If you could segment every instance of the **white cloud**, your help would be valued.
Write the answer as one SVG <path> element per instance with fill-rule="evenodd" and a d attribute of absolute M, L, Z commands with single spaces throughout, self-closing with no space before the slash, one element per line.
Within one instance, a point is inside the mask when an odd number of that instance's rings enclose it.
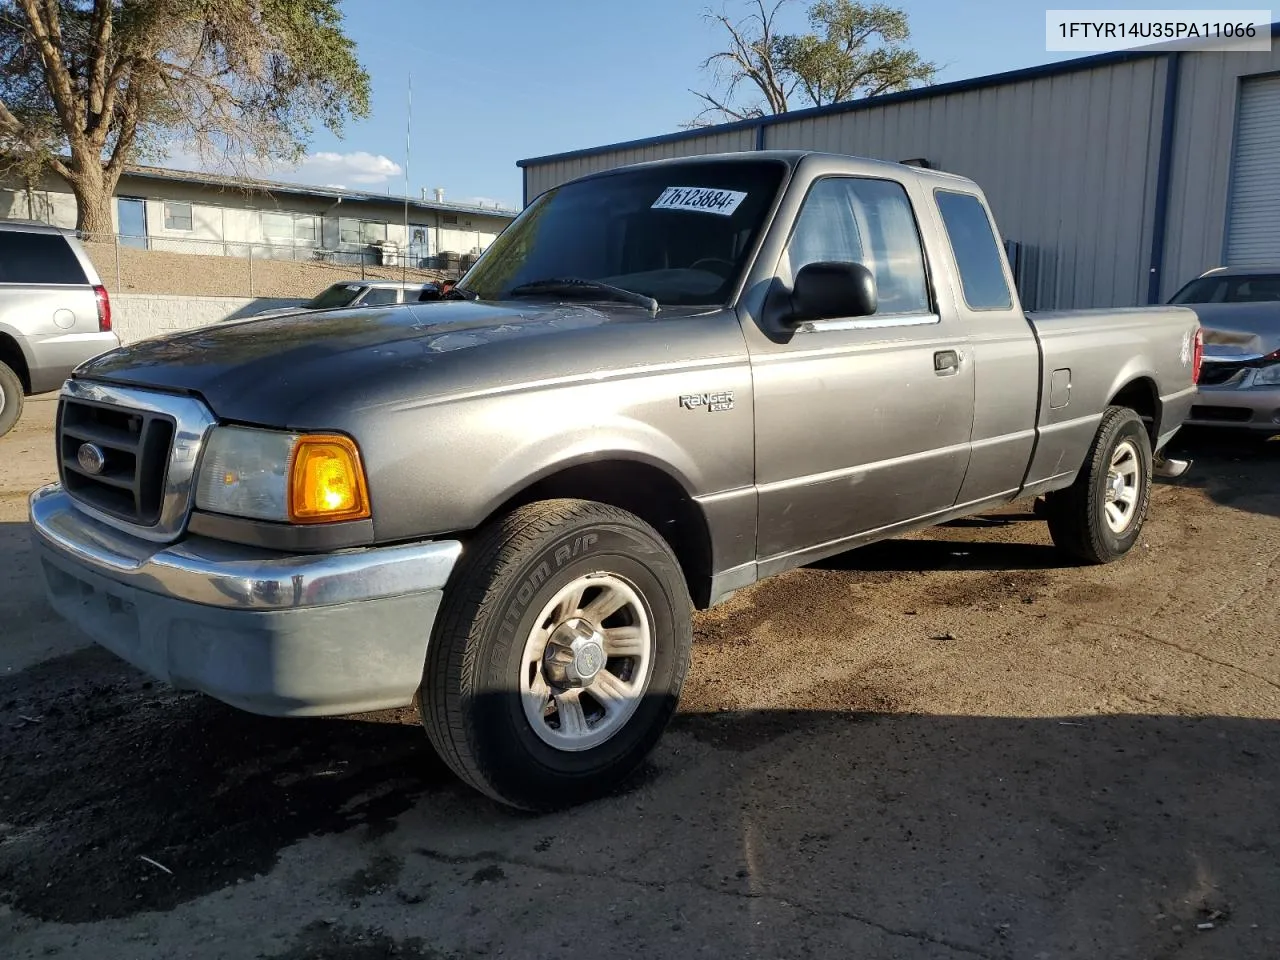
<path fill-rule="evenodd" d="M 309 154 L 296 166 L 270 161 L 249 161 L 236 170 L 231 164 L 212 157 L 203 159 L 177 145 L 170 149 L 162 163 L 172 168 L 226 174 L 238 173 L 252 177 L 310 184 L 345 190 L 349 184 L 358 189 L 386 186 L 392 179 L 403 177 L 403 168 L 388 156 L 361 151 L 343 153 L 324 151 Z"/>
<path fill-rule="evenodd" d="M 299 175 L 310 181 L 329 182 L 341 181 L 362 185 L 381 185 L 393 178 L 403 176 L 403 168 L 390 158 L 380 154 L 372 154 L 364 151 L 346 153 L 319 152 L 308 155 L 297 170 Z"/>

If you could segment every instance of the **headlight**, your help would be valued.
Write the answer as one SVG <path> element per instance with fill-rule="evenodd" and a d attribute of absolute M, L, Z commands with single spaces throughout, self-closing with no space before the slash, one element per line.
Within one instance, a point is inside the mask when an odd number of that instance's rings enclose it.
<path fill-rule="evenodd" d="M 1280 385 L 1280 361 L 1269 366 L 1263 368 L 1257 371 L 1252 382 L 1252 386 L 1275 386 Z"/>
<path fill-rule="evenodd" d="M 313 523 L 367 518 L 370 514 L 368 494 L 358 449 L 349 438 L 336 435 L 301 434 L 242 427 L 227 426 L 214 428 L 207 443 L 196 488 L 196 507 L 202 510 L 248 518 L 282 522 Z"/>

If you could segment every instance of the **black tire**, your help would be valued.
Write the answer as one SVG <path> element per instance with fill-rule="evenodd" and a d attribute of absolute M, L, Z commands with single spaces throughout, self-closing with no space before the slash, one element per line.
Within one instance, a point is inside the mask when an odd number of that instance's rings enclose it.
<path fill-rule="evenodd" d="M 1152 448 L 1146 425 L 1132 409 L 1110 406 L 1104 413 L 1081 472 L 1071 487 L 1046 495 L 1045 511 L 1051 536 L 1056 546 L 1072 558 L 1088 564 L 1103 564 L 1112 562 L 1126 555 L 1139 538 L 1149 504 L 1152 480 Z M 1116 449 L 1127 442 L 1136 450 L 1138 463 L 1137 496 L 1127 526 L 1117 532 L 1107 523 L 1106 514 L 1109 469 Z"/>
<path fill-rule="evenodd" d="M 24 392 L 22 382 L 16 373 L 4 363 L 0 361 L 0 438 L 8 433 L 19 420 L 24 405 Z"/>
<path fill-rule="evenodd" d="M 627 511 L 592 501 L 561 499 L 525 505 L 492 523 L 467 545 L 446 588 L 430 644 L 418 700 L 422 720 L 433 746 L 452 770 L 467 783 L 508 806 L 539 811 L 573 805 L 611 792 L 633 773 L 660 738 L 675 709 L 688 667 L 692 643 L 691 602 L 681 567 L 670 548 L 654 529 Z M 551 747 L 538 736 L 525 713 L 519 686 L 525 644 L 542 609 L 565 586 L 590 573 L 609 573 L 632 584 L 645 606 L 654 639 L 648 689 L 632 715 L 608 740 L 588 749 L 572 752 Z"/>

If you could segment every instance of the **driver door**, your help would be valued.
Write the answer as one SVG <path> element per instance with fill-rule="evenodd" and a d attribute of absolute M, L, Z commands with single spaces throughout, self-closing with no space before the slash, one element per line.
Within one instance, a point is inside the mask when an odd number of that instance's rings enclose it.
<path fill-rule="evenodd" d="M 749 336 L 754 383 L 759 516 L 757 549 L 761 576 L 831 553 L 874 532 L 946 510 L 955 505 L 969 461 L 974 409 L 974 368 L 959 319 L 949 308 L 942 313 L 930 288 L 919 228 L 905 187 L 894 180 L 840 175 L 820 177 L 811 184 L 778 267 L 778 277 L 791 288 L 798 269 L 814 261 L 862 262 L 876 277 L 879 305 L 871 317 L 826 318 L 805 324 L 783 339 Z"/>

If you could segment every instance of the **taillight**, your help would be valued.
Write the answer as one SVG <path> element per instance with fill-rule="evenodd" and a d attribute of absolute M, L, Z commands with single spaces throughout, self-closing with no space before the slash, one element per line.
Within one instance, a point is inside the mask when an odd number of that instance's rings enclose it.
<path fill-rule="evenodd" d="M 1203 329 L 1198 327 L 1194 336 L 1194 348 L 1192 376 L 1193 385 L 1197 385 L 1200 379 L 1203 356 Z"/>
<path fill-rule="evenodd" d="M 99 285 L 93 287 L 97 306 L 99 332 L 110 332 L 112 328 L 112 321 L 110 300 L 105 286 Z"/>

